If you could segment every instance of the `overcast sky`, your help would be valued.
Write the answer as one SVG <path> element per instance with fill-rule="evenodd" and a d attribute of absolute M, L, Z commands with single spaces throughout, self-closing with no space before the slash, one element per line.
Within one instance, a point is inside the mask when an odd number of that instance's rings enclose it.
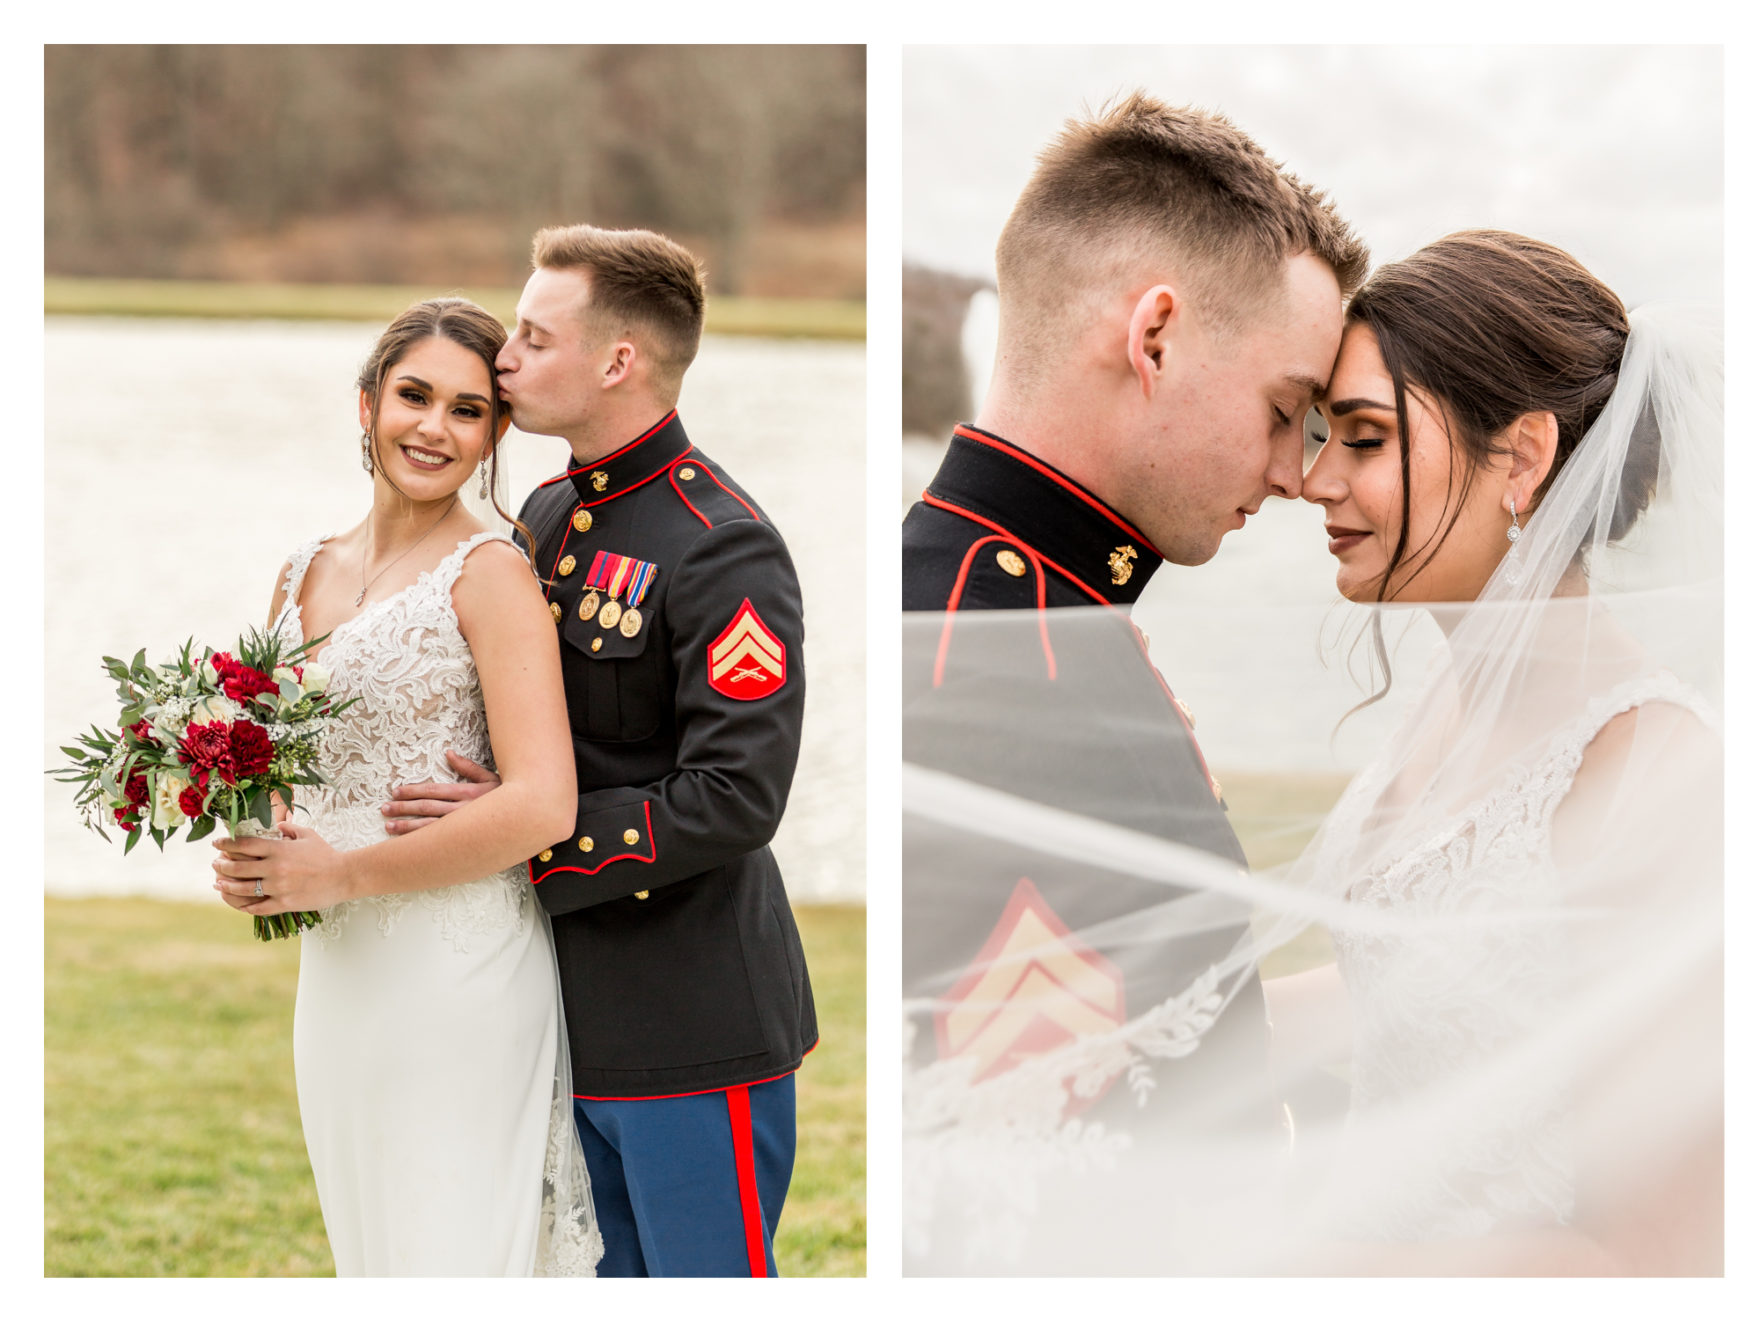
<path fill-rule="evenodd" d="M 1632 305 L 1656 298 L 1719 298 L 1722 280 L 1722 56 L 1715 47 L 1193 47 L 906 47 L 904 63 L 904 249 L 906 257 L 944 269 L 990 277 L 995 239 L 1042 146 L 1066 118 L 1139 86 L 1162 99 L 1220 110 L 1296 173 L 1330 192 L 1381 264 L 1459 228 L 1498 226 L 1545 239 L 1570 251 Z"/>

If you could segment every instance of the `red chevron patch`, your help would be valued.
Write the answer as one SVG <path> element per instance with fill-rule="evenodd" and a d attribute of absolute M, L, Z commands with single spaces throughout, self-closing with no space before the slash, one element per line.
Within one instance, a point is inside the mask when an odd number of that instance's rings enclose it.
<path fill-rule="evenodd" d="M 763 623 L 747 598 L 726 628 L 708 647 L 708 680 L 711 688 L 725 696 L 738 700 L 756 700 L 780 690 L 786 682 L 786 651 L 784 645 Z"/>

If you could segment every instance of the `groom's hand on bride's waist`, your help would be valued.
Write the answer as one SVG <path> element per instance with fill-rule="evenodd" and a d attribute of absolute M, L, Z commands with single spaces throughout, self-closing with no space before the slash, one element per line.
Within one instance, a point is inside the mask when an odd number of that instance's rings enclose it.
<path fill-rule="evenodd" d="M 399 786 L 394 791 L 391 800 L 381 806 L 387 834 L 408 834 L 500 785 L 499 777 L 492 771 L 450 750 L 446 754 L 448 764 L 462 777 L 459 782 L 429 782 Z"/>

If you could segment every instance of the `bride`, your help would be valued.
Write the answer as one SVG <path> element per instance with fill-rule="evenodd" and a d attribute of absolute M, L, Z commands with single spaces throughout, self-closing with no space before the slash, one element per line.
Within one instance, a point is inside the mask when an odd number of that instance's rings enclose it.
<path fill-rule="evenodd" d="M 510 421 L 497 402 L 494 364 L 506 331 L 486 310 L 458 298 L 415 304 L 384 331 L 359 376 L 362 459 L 374 487 L 368 517 L 351 531 L 302 544 L 281 569 L 269 624 L 291 643 L 328 635 L 317 656 L 338 695 L 359 698 L 326 736 L 320 767 L 329 783 L 298 803 L 310 818 L 280 823 L 283 839 L 221 840 L 216 884 L 232 907 L 258 914 L 317 909 L 323 922 L 304 936 L 293 1030 L 301 1120 L 338 1275 L 590 1275 L 601 1250 L 571 1107 L 567 1050 L 551 934 L 520 863 L 571 829 L 575 807 L 573 767 L 553 624 L 527 561 L 506 537 L 485 530 L 458 501 L 466 481 L 494 484 L 497 446 Z M 501 786 L 419 832 L 388 840 L 382 808 L 398 783 L 456 778 L 447 749 L 496 768 Z"/>
<path fill-rule="evenodd" d="M 1277 1100 L 1288 1119 L 1281 1144 L 1156 1121 L 1150 1094 L 1135 1128 L 1102 1131 L 1074 1104 L 1046 1103 L 1048 1080 L 1071 1094 L 1132 1030 L 1074 1040 L 1042 1065 L 975 1082 L 942 1063 L 907 1073 L 907 1207 L 920 1196 L 942 1203 L 918 1249 L 930 1272 L 1032 1268 L 1084 1273 L 1714 1274 L 1722 1272 L 1721 879 L 1721 349 L 1714 323 L 1666 308 L 1633 313 L 1567 253 L 1512 233 L 1458 233 L 1377 272 L 1352 299 L 1302 496 L 1322 509 L 1340 593 L 1360 611 L 1385 698 L 1403 658 L 1389 635 L 1433 631 L 1432 663 L 1394 729 L 1287 872 L 1241 876 L 1185 848 L 944 781 L 906 782 L 906 812 L 935 821 L 963 814 L 977 831 L 1033 837 L 1051 853 L 1255 904 L 1253 928 L 1211 972 L 1224 986 L 1324 929 L 1337 961 L 1265 982 L 1272 1065 L 1203 1078 L 1208 1109 L 1246 1113 Z M 1202 917 L 1187 896 L 1141 913 L 1143 930 Z M 1311 1098 L 1343 1071 L 1350 1099 L 1333 1114 Z"/>

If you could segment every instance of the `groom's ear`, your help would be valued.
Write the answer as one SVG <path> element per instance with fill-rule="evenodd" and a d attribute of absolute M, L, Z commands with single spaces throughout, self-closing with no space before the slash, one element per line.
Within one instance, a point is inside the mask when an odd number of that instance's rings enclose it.
<path fill-rule="evenodd" d="M 1180 295 L 1170 286 L 1163 284 L 1151 287 L 1140 296 L 1133 308 L 1129 324 L 1127 355 L 1131 369 L 1138 379 L 1144 398 L 1150 398 L 1168 367 L 1172 339 L 1181 310 Z"/>
<path fill-rule="evenodd" d="M 614 347 L 612 357 L 607 365 L 601 380 L 601 388 L 608 388 L 622 382 L 630 377 L 634 369 L 638 356 L 636 344 L 628 340 L 619 340 Z"/>
<path fill-rule="evenodd" d="M 1504 440 L 1509 459 L 1508 477 L 1520 511 L 1525 511 L 1552 469 L 1558 443 L 1558 426 L 1555 414 L 1548 412 L 1530 412 L 1519 417 L 1507 428 Z"/>

